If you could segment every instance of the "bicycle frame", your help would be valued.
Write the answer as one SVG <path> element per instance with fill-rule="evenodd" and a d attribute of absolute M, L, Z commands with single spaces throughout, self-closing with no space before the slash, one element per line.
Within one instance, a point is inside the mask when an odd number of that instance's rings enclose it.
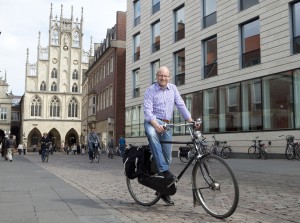
<path fill-rule="evenodd" d="M 190 123 L 172 124 L 165 124 L 164 126 L 166 130 L 169 130 L 171 126 L 172 128 L 175 127 L 187 126 L 192 140 L 190 141 L 159 141 L 163 144 L 175 144 L 194 145 L 194 148 L 193 148 L 196 152 L 195 156 L 192 157 L 177 177 L 176 183 L 177 182 L 178 182 L 189 167 L 193 162 L 196 158 L 197 160 L 199 159 L 204 156 L 206 156 L 201 154 L 200 149 L 198 145 L 202 145 L 202 140 L 200 140 L 200 137 L 197 132 L 197 134 L 195 134 L 195 123 L 199 124 L 201 124 L 201 121 L 198 120 L 199 123 L 197 123 L 197 121 L 194 123 Z"/>

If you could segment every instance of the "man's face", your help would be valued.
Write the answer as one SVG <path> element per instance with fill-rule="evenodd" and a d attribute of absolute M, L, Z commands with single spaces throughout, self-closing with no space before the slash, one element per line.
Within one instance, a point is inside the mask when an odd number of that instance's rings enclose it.
<path fill-rule="evenodd" d="M 157 82 L 158 83 L 160 87 L 165 88 L 169 82 L 170 78 L 170 74 L 168 69 L 166 68 L 160 70 L 159 71 L 156 76 Z"/>

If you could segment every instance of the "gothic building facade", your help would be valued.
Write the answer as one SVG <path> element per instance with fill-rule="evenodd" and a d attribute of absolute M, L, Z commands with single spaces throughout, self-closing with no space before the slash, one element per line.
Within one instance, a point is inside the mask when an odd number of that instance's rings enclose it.
<path fill-rule="evenodd" d="M 71 18 L 63 18 L 63 5 L 61 5 L 61 13 L 60 18 L 52 16 L 52 3 L 51 5 L 49 24 L 49 45 L 43 48 L 40 43 L 41 34 L 39 32 L 38 43 L 38 52 L 36 64 L 29 64 L 29 50 L 27 50 L 25 87 L 25 93 L 22 100 L 22 132 L 23 140 L 27 143 L 29 151 L 35 146 L 39 147 L 39 142 L 44 132 L 48 133 L 53 145 L 59 148 L 65 145 L 71 145 L 80 143 L 81 125 L 81 112 L 82 90 L 81 85 L 84 73 L 88 66 L 88 62 L 90 51 L 83 51 L 83 8 L 80 21 L 73 18 L 73 6 L 71 12 Z"/>

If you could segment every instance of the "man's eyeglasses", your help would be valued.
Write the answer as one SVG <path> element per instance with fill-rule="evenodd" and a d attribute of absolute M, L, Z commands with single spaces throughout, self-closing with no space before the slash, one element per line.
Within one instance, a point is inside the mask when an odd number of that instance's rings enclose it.
<path fill-rule="evenodd" d="M 169 78 L 171 76 L 167 75 L 169 76 L 165 75 L 158 74 L 160 75 L 156 75 L 160 78 Z"/>

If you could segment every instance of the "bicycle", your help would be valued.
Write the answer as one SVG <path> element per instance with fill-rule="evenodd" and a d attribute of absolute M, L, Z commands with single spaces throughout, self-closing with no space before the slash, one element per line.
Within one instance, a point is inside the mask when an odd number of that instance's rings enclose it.
<path fill-rule="evenodd" d="M 267 152 L 266 147 L 264 143 L 260 143 L 263 141 L 261 140 L 256 140 L 260 137 L 258 136 L 253 140 L 251 140 L 255 143 L 249 147 L 248 150 L 248 154 L 251 159 L 256 159 L 263 158 L 265 161 L 267 158 Z"/>
<path fill-rule="evenodd" d="M 92 158 L 90 162 L 91 162 L 91 163 L 95 160 L 98 164 L 100 160 L 100 148 L 98 146 L 94 146 L 93 150 L 92 151 Z"/>
<path fill-rule="evenodd" d="M 191 158 L 177 177 L 175 182 L 169 183 L 166 184 L 166 180 L 157 174 L 151 175 L 144 174 L 134 179 L 129 179 L 126 175 L 126 181 L 129 192 L 134 200 L 139 204 L 145 206 L 151 206 L 158 202 L 162 195 L 162 194 L 174 195 L 176 192 L 176 185 L 190 165 L 195 161 L 195 164 L 192 171 L 192 188 L 194 203 L 194 205 L 202 206 L 207 213 L 216 218 L 222 219 L 230 216 L 233 214 L 237 207 L 239 199 L 239 187 L 235 175 L 227 163 L 221 158 L 217 156 L 209 154 L 204 155 L 205 146 L 201 139 L 201 132 L 197 130 L 195 126 L 201 123 L 201 119 L 196 119 L 198 120 L 191 123 L 173 124 L 165 124 L 166 128 L 185 126 L 188 128 L 192 141 L 184 142 L 164 141 L 160 143 L 183 144 L 193 145 L 191 148 L 196 154 Z M 153 186 L 151 182 L 158 182 Z M 167 185 L 163 187 L 163 189 L 161 185 Z"/>
<path fill-rule="evenodd" d="M 44 153 L 44 155 L 42 150 L 41 153 L 42 153 L 41 156 L 42 162 L 48 162 L 49 158 L 49 152 L 50 154 L 49 149 L 48 145 L 51 143 L 46 143 L 46 148 Z"/>
<path fill-rule="evenodd" d="M 231 154 L 231 150 L 230 146 L 227 146 L 227 141 L 220 141 L 216 140 L 216 139 L 215 135 L 212 136 L 213 140 L 214 140 L 210 150 L 212 155 L 213 154 L 219 156 L 225 159 L 229 158 Z"/>
<path fill-rule="evenodd" d="M 183 147 L 179 147 L 178 153 L 178 157 L 180 161 L 184 164 L 188 163 L 191 158 L 195 155 L 195 151 L 192 147 L 191 145 L 187 144 L 187 145 Z M 206 138 L 202 136 L 201 141 L 203 146 L 202 150 L 203 154 L 202 155 L 210 153 L 209 148 L 208 150 L 207 145 Z"/>
<path fill-rule="evenodd" d="M 294 136 L 292 135 L 286 135 L 286 146 L 285 155 L 288 160 L 294 159 L 295 158 L 299 160 L 300 160 L 300 146 L 298 142 L 294 140 Z M 281 135 L 278 137 L 282 137 L 285 135 Z"/>

